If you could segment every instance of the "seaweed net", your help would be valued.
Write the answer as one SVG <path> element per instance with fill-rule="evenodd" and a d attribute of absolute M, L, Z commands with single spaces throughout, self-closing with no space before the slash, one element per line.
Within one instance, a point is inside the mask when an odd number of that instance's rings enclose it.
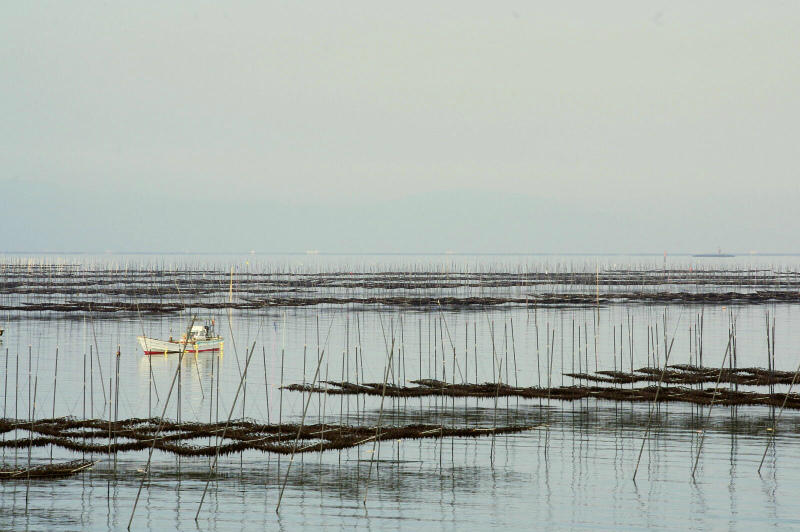
<path fill-rule="evenodd" d="M 658 386 L 627 388 L 608 386 L 566 386 L 546 388 L 538 387 L 517 387 L 499 383 L 467 384 L 451 384 L 431 379 L 410 381 L 418 386 L 399 386 L 387 384 L 379 383 L 354 384 L 347 382 L 325 381 L 319 386 L 296 384 L 285 386 L 287 390 L 338 395 L 360 394 L 393 397 L 418 397 L 433 396 L 489 398 L 502 397 L 538 398 L 571 401 L 590 398 L 628 402 L 646 402 L 656 400 L 660 402 L 682 402 L 706 405 L 713 403 L 721 405 L 751 405 L 782 406 L 785 400 L 785 407 L 789 409 L 800 409 L 800 393 L 763 393 L 733 390 L 725 387 L 698 389 L 681 386 L 662 386 L 657 394 Z M 660 374 L 651 379 L 657 381 Z"/>
<path fill-rule="evenodd" d="M 95 460 L 88 460 L 78 459 L 66 462 L 50 464 L 41 464 L 29 468 L 25 467 L 21 468 L 4 464 L 0 465 L 0 480 L 19 479 L 35 478 L 39 479 L 44 478 L 57 478 L 69 476 L 90 469 L 99 461 Z"/>
<path fill-rule="evenodd" d="M 579 373 L 566 373 L 565 376 L 587 381 L 606 383 L 622 384 L 642 382 L 656 382 L 661 381 L 666 384 L 681 384 L 694 385 L 708 383 L 716 383 L 719 378 L 719 383 L 756 386 L 791 385 L 795 377 L 795 372 L 770 370 L 759 368 L 719 368 L 701 367 L 692 365 L 678 364 L 666 366 L 668 368 L 647 367 L 638 369 L 632 372 L 610 371 L 599 371 L 595 374 Z"/>
<path fill-rule="evenodd" d="M 154 445 L 155 449 L 180 456 L 214 456 L 219 446 L 220 456 L 251 450 L 281 454 L 316 452 L 353 448 L 368 442 L 389 440 L 455 437 L 476 437 L 494 434 L 516 433 L 537 428 L 531 425 L 461 428 L 441 425 L 419 424 L 395 427 L 357 426 L 326 424 L 301 425 L 291 424 L 260 424 L 245 420 L 232 421 L 225 429 L 225 423 L 164 422 L 159 433 L 159 418 L 135 418 L 113 422 L 105 420 L 83 420 L 66 417 L 31 421 L 12 419 L 0 419 L 0 434 L 16 431 L 28 431 L 26 436 L 0 442 L 0 447 L 15 448 L 54 446 L 77 452 L 104 454 L 147 450 Z M 201 439 L 222 437 L 224 431 L 224 438 L 217 444 L 199 444 Z"/>
<path fill-rule="evenodd" d="M 312 305 L 377 305 L 419 308 L 448 307 L 453 309 L 505 305 L 550 306 L 582 306 L 630 302 L 669 304 L 747 304 L 800 301 L 800 271 L 773 268 L 645 268 L 574 271 L 571 264 L 555 265 L 555 270 L 536 268 L 525 271 L 509 271 L 500 265 L 481 271 L 466 269 L 395 271 L 376 271 L 366 264 L 348 266 L 345 271 L 310 272 L 300 268 L 230 272 L 227 267 L 166 267 L 153 264 L 120 268 L 113 264 L 35 264 L 28 260 L 0 262 L 0 311 L 20 313 L 33 312 L 95 313 L 103 315 L 120 312 L 172 313 L 190 309 L 258 309 L 268 307 L 299 307 Z"/>
<path fill-rule="evenodd" d="M 451 296 L 339 297 L 319 296 L 258 298 L 254 297 L 242 297 L 239 301 L 225 302 L 202 299 L 183 301 L 143 301 L 139 302 L 72 300 L 35 302 L 31 301 L 21 301 L 15 304 L 0 304 L 0 311 L 37 312 L 43 311 L 113 313 L 119 312 L 174 313 L 192 309 L 221 310 L 227 309 L 250 310 L 272 307 L 302 307 L 322 305 L 375 305 L 416 308 L 487 308 L 501 305 L 548 306 L 580 306 L 622 303 L 667 304 L 758 304 L 774 302 L 800 302 L 800 293 L 796 290 L 781 291 L 731 292 L 637 292 L 602 294 L 575 294 L 567 293 L 531 294 L 525 297 L 497 296 L 471 296 L 455 297 Z"/>

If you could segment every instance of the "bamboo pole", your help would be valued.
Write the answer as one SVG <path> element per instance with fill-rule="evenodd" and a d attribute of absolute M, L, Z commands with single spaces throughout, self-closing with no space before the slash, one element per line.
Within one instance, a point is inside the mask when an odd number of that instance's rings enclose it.
<path fill-rule="evenodd" d="M 798 375 L 800 375 L 800 364 L 799 364 L 794 374 L 790 385 L 777 416 L 773 419 L 773 426 L 770 432 L 768 440 L 758 468 L 758 473 L 760 473 L 769 448 L 773 443 L 777 429 L 777 423 L 781 416 L 791 392 L 797 380 Z"/>
<path fill-rule="evenodd" d="M 195 521 L 197 521 L 207 492 L 208 487 L 212 478 L 218 462 L 219 452 L 221 444 L 224 439 L 235 409 L 238 398 L 244 384 L 248 367 L 255 349 L 256 342 L 254 341 L 247 355 L 245 363 L 245 367 L 231 407 L 227 421 L 222 433 L 217 443 L 214 459 L 210 469 L 208 478 L 195 517 Z"/>
<path fill-rule="evenodd" d="M 163 427 L 166 411 L 179 374 L 180 364 L 185 352 L 186 344 L 183 344 L 179 356 L 178 367 L 174 373 L 170 388 L 167 395 L 157 430 L 153 437 L 152 443 L 148 455 L 148 459 L 145 467 L 144 474 L 140 483 L 127 527 L 129 531 L 135 514 L 143 485 L 149 476 L 150 467 L 155 446 Z M 192 316 L 187 332 L 187 337 L 196 319 Z"/>
<path fill-rule="evenodd" d="M 729 338 L 720 368 L 714 391 L 707 415 L 705 425 L 707 426 L 710 419 L 711 413 L 717 394 L 722 374 L 724 370 L 726 359 L 731 348 L 732 338 L 732 334 L 729 334 Z M 696 458 L 692 469 L 691 476 L 694 479 L 699 460 L 700 455 L 704 441 L 705 433 L 705 429 L 702 429 L 700 440 L 698 447 Z"/>
<path fill-rule="evenodd" d="M 282 499 L 296 451 L 300 436 L 301 435 L 310 402 L 313 394 L 309 392 L 303 411 L 300 425 L 295 440 L 287 469 L 276 506 L 276 513 L 280 512 L 279 511 Z M 316 369 L 311 385 L 313 387 L 317 380 L 320 370 L 323 358 L 325 353 L 324 347 L 319 353 Z M 327 340 L 326 338 L 325 346 L 327 346 Z M 330 332 L 330 326 L 329 328 L 328 335 Z M 331 319 L 331 326 L 333 322 Z"/>
<path fill-rule="evenodd" d="M 635 481 L 644 447 L 649 434 L 652 421 L 652 417 L 656 406 L 659 394 L 667 368 L 668 361 L 675 338 L 673 337 L 669 345 L 669 348 L 666 352 L 664 367 L 661 374 L 655 396 L 649 414 L 648 421 L 640 449 L 635 470 L 633 476 L 633 481 Z"/>

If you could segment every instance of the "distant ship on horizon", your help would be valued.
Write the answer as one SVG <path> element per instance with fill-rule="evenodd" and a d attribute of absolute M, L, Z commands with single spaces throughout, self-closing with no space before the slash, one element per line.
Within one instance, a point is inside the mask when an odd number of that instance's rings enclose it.
<path fill-rule="evenodd" d="M 721 248 L 718 248 L 718 249 L 717 253 L 694 254 L 693 253 L 692 257 L 708 257 L 727 258 L 734 257 L 735 255 L 727 253 L 722 253 Z"/>

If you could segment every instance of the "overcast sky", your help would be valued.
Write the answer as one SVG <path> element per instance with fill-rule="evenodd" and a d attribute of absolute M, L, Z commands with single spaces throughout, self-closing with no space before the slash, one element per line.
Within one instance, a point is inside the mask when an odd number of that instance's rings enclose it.
<path fill-rule="evenodd" d="M 501 2 L 374 2 L 192 2 L 4 2 L 0 14 L 0 251 L 186 251 L 301 251 L 307 249 L 339 252 L 659 252 L 726 251 L 800 252 L 800 5 L 796 2 Z"/>

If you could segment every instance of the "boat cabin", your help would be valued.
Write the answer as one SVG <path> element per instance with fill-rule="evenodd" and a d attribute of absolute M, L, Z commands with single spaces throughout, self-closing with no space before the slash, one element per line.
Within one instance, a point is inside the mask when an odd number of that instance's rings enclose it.
<path fill-rule="evenodd" d="M 193 325 L 190 331 L 189 337 L 191 341 L 204 340 L 212 336 L 209 325 Z"/>

